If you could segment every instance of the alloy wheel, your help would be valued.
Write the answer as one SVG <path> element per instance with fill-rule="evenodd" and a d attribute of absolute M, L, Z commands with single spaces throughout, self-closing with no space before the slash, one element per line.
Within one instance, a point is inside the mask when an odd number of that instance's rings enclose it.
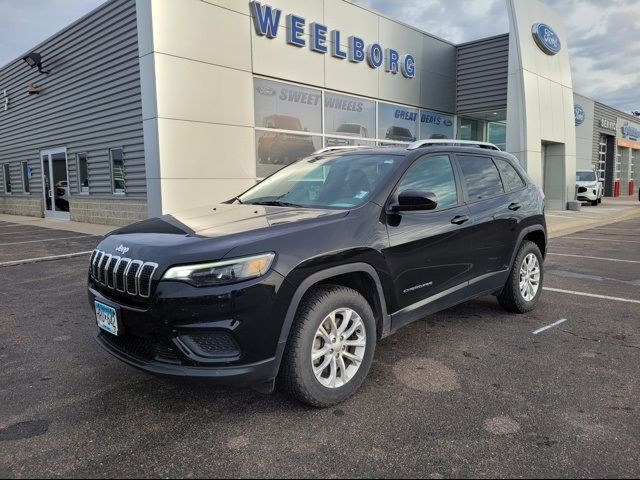
<path fill-rule="evenodd" d="M 327 315 L 321 323 L 314 337 L 311 354 L 312 367 L 316 378 L 322 386 L 333 389 L 346 385 L 355 376 L 363 362 L 366 346 L 366 334 L 362 318 L 353 310 L 349 308 L 340 308 Z"/>
<path fill-rule="evenodd" d="M 532 301 L 536 296 L 540 287 L 540 282 L 541 272 L 539 260 L 535 254 L 531 253 L 526 256 L 521 265 L 520 274 L 519 286 L 522 297 L 528 302 Z"/>

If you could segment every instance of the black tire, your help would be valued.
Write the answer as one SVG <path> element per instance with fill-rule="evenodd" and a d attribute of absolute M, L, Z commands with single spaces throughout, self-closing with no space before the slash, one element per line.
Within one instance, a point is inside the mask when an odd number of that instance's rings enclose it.
<path fill-rule="evenodd" d="M 590 202 L 591 206 L 598 206 L 599 202 L 598 200 L 594 200 L 596 201 L 592 201 Z"/>
<path fill-rule="evenodd" d="M 542 255 L 539 248 L 534 242 L 528 241 L 524 241 L 520 247 L 507 281 L 502 291 L 497 297 L 500 304 L 505 310 L 515 313 L 526 313 L 531 311 L 535 308 L 543 290 L 544 274 Z M 536 295 L 532 300 L 528 301 L 524 298 L 520 290 L 519 284 L 520 280 L 520 269 L 526 257 L 532 253 L 537 257 L 540 267 L 540 277 L 539 286 Z"/>
<path fill-rule="evenodd" d="M 599 204 L 603 203 L 602 202 L 602 197 L 600 197 L 597 202 Z"/>
<path fill-rule="evenodd" d="M 367 300 L 355 290 L 341 286 L 324 285 L 313 289 L 306 294 L 299 306 L 284 354 L 278 380 L 281 387 L 294 398 L 312 407 L 325 408 L 338 404 L 349 398 L 359 389 L 367 375 L 373 360 L 376 344 L 376 326 L 374 314 Z M 363 360 L 358 370 L 346 384 L 337 388 L 328 388 L 321 384 L 314 374 L 311 352 L 316 332 L 328 314 L 340 308 L 349 308 L 355 311 L 362 320 L 366 336 L 366 344 Z"/>

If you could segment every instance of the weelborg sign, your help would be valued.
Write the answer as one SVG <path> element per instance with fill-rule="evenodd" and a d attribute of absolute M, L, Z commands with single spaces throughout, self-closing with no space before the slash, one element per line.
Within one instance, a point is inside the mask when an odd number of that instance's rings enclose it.
<path fill-rule="evenodd" d="M 559 53 L 562 47 L 560 39 L 556 32 L 549 26 L 543 23 L 538 23 L 532 26 L 532 33 L 536 43 L 542 51 L 548 55 L 553 56 Z"/>
<path fill-rule="evenodd" d="M 366 62 L 373 69 L 378 69 L 384 66 L 385 71 L 394 74 L 401 73 L 404 77 L 411 79 L 415 78 L 416 72 L 415 57 L 410 54 L 403 54 L 392 48 L 384 48 L 378 43 L 367 44 L 362 38 L 352 35 L 347 38 L 347 48 L 344 47 L 343 34 L 340 30 L 330 30 L 329 27 L 317 22 L 308 23 L 309 49 L 314 52 L 322 54 L 329 54 L 336 59 L 359 63 Z M 250 1 L 251 13 L 257 35 L 272 39 L 277 37 L 279 31 L 282 14 L 281 10 L 267 5 L 263 5 L 257 1 Z M 306 31 L 307 23 L 306 19 L 294 14 L 288 14 L 286 18 L 286 28 L 287 42 L 291 45 L 301 48 L 307 46 Z"/>

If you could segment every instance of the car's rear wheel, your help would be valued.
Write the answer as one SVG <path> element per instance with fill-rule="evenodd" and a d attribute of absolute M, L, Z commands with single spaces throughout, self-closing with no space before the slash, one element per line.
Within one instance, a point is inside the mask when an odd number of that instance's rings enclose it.
<path fill-rule="evenodd" d="M 539 247 L 533 242 L 529 241 L 524 241 L 519 250 L 508 279 L 503 290 L 498 297 L 498 301 L 502 307 L 511 312 L 520 313 L 525 313 L 534 309 L 542 293 L 544 273 L 542 268 L 543 260 Z"/>
<path fill-rule="evenodd" d="M 294 397 L 302 402 L 315 407 L 328 407 L 342 402 L 354 394 L 362 384 L 372 363 L 376 344 L 376 333 L 375 318 L 371 308 L 366 299 L 355 290 L 340 286 L 323 286 L 314 289 L 306 294 L 298 310 L 285 352 L 279 379 L 282 386 Z"/>

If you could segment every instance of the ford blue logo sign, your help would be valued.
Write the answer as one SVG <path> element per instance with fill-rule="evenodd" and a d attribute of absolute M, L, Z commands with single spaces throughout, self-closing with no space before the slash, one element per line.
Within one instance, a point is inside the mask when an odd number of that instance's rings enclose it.
<path fill-rule="evenodd" d="M 550 27 L 543 23 L 534 24 L 532 31 L 534 39 L 541 50 L 548 55 L 552 56 L 558 54 L 561 50 L 562 47 L 560 39 L 556 32 Z"/>
<path fill-rule="evenodd" d="M 586 114 L 582 106 L 578 105 L 574 105 L 575 122 L 575 126 L 579 126 L 583 124 L 585 120 Z"/>

